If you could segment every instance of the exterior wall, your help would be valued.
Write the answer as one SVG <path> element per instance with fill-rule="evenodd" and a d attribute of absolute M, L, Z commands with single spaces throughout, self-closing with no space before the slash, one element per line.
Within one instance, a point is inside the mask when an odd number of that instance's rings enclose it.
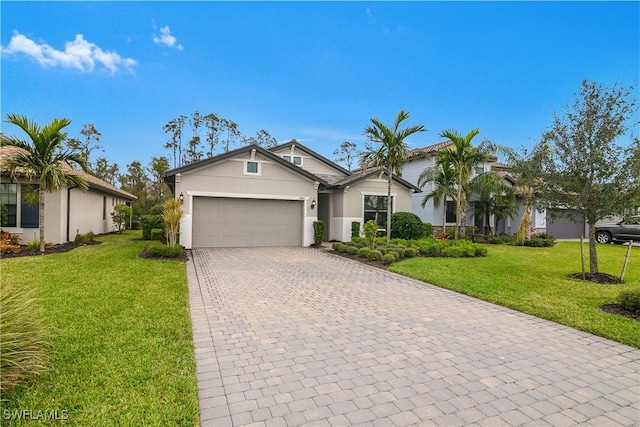
<path fill-rule="evenodd" d="M 192 202 L 194 196 L 294 200 L 303 200 L 303 245 L 307 246 L 313 244 L 313 221 L 317 221 L 317 210 L 311 208 L 311 200 L 318 200 L 317 186 L 315 182 L 288 169 L 257 152 L 253 160 L 249 151 L 211 165 L 187 171 L 176 177 L 175 195 L 183 194 L 184 198 L 183 210 L 184 214 L 181 224 L 181 243 L 187 248 L 191 248 L 192 224 Z M 256 161 L 260 164 L 259 169 L 259 174 L 245 174 L 246 161 Z"/>
<path fill-rule="evenodd" d="M 302 165 L 298 166 L 312 173 L 318 175 L 327 175 L 346 176 L 346 175 L 316 158 L 299 149 L 299 148 L 295 146 L 292 153 L 291 147 L 285 147 L 278 150 L 272 150 L 273 153 L 279 156 L 287 155 L 298 156 L 302 157 Z"/>

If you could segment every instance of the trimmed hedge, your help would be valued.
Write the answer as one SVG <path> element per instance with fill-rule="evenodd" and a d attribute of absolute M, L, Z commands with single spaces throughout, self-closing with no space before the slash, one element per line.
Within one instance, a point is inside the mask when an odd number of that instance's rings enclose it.
<path fill-rule="evenodd" d="M 151 230 L 155 228 L 164 229 L 164 222 L 161 215 L 144 215 L 140 217 L 140 224 L 142 231 L 143 239 L 147 240 L 151 240 Z"/>
<path fill-rule="evenodd" d="M 158 242 L 154 242 L 146 247 L 146 251 L 149 256 L 156 258 L 178 258 L 182 255 L 183 251 L 183 247 L 180 245 L 170 246 L 162 244 Z"/>
<path fill-rule="evenodd" d="M 412 239 L 420 239 L 423 235 L 423 224 L 418 216 L 410 212 L 396 212 L 391 215 L 391 238 Z"/>
<path fill-rule="evenodd" d="M 152 230 L 151 228 L 150 240 L 155 241 L 162 241 L 164 232 L 162 228 L 153 228 Z"/>
<path fill-rule="evenodd" d="M 620 293 L 618 300 L 624 309 L 635 313 L 640 315 L 640 290 L 633 290 L 629 291 L 625 291 Z"/>

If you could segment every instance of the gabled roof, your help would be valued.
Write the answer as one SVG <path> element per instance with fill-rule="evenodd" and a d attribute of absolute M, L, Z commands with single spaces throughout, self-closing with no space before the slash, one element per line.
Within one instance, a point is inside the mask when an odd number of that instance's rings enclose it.
<path fill-rule="evenodd" d="M 382 173 L 388 175 L 387 169 L 382 167 L 372 167 L 359 172 L 355 172 L 350 176 L 346 177 L 340 181 L 335 184 L 335 188 L 343 188 L 357 183 L 372 176 L 377 175 Z M 398 183 L 416 192 L 421 192 L 422 190 L 418 187 L 399 177 L 395 175 L 392 175 L 392 179 Z"/>
<path fill-rule="evenodd" d="M 124 190 L 120 189 L 109 183 L 83 171 L 74 168 L 67 164 L 63 164 L 63 168 L 67 173 L 83 177 L 86 181 L 89 187 L 89 188 L 113 195 L 115 195 L 131 201 L 137 200 L 136 196 Z M 20 147 L 12 146 L 0 146 L 0 165 L 3 165 L 8 158 L 20 153 L 24 154 L 26 151 Z M 4 167 L 0 166 L 0 171 L 5 172 L 7 171 Z"/>
<path fill-rule="evenodd" d="M 407 158 L 407 160 L 414 160 L 420 158 L 426 157 L 431 155 L 435 155 L 438 152 L 448 147 L 454 143 L 448 140 L 442 142 L 421 148 L 419 148 L 409 151 Z"/>
<path fill-rule="evenodd" d="M 322 162 L 327 165 L 346 175 L 351 175 L 351 172 L 330 160 L 316 152 L 301 144 L 295 139 L 291 140 L 269 149 L 271 151 L 277 151 L 286 148 L 290 147 L 293 145 L 298 149 L 299 149 L 314 157 Z"/>
<path fill-rule="evenodd" d="M 319 182 L 324 185 L 328 184 L 325 180 L 292 163 L 285 160 L 279 156 L 255 144 L 252 144 L 193 163 L 169 170 L 164 173 L 165 181 L 169 181 L 173 177 L 178 174 L 206 166 L 212 165 L 219 162 L 244 153 L 254 150 L 258 153 L 303 176 L 311 180 Z"/>

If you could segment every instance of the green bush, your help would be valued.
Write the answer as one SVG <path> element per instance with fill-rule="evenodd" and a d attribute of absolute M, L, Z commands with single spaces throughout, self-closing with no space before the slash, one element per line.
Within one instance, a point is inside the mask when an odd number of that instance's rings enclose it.
<path fill-rule="evenodd" d="M 49 345 L 45 340 L 46 331 L 43 314 L 37 301 L 33 296 L 34 290 L 23 285 L 17 286 L 11 283 L 3 283 L 0 295 L 0 341 L 2 348 L 0 352 L 0 364 L 2 373 L 0 377 L 0 393 L 4 394 L 5 392 L 21 383 L 28 378 L 47 369 L 47 352 Z"/>
<path fill-rule="evenodd" d="M 350 240 L 355 243 L 360 243 L 364 242 L 364 238 L 362 237 L 354 237 Z"/>
<path fill-rule="evenodd" d="M 142 229 L 143 239 L 147 240 L 151 240 L 151 230 L 155 228 L 164 229 L 164 222 L 161 215 L 142 215 L 140 218 L 140 225 Z"/>
<path fill-rule="evenodd" d="M 391 238 L 412 239 L 419 239 L 423 233 L 423 224 L 418 216 L 410 212 L 396 212 L 391 215 Z"/>
<path fill-rule="evenodd" d="M 365 236 L 365 242 L 367 246 L 373 248 L 375 244 L 378 225 L 375 221 L 370 220 L 365 223 L 363 227 L 363 231 Z"/>
<path fill-rule="evenodd" d="M 412 248 L 407 248 L 405 251 L 404 256 L 407 258 L 412 258 L 417 256 L 417 252 L 416 249 Z"/>
<path fill-rule="evenodd" d="M 379 250 L 371 250 L 368 255 L 368 259 L 372 261 L 379 261 L 382 259 L 383 255 Z"/>
<path fill-rule="evenodd" d="M 344 243 L 339 243 L 337 249 L 338 251 L 342 253 L 346 253 L 348 249 L 350 246 Z"/>
<path fill-rule="evenodd" d="M 314 235 L 314 244 L 319 247 L 322 243 L 324 234 L 325 225 L 323 221 L 314 221 L 313 223 Z"/>
<path fill-rule="evenodd" d="M 340 242 L 334 242 L 332 245 L 332 249 L 337 251 L 339 246 L 343 244 Z"/>
<path fill-rule="evenodd" d="M 389 253 L 387 254 L 382 256 L 381 261 L 383 264 L 388 265 L 392 264 L 393 262 L 397 261 L 397 260 L 393 254 L 394 253 Z"/>
<path fill-rule="evenodd" d="M 162 228 L 153 228 L 151 231 L 150 236 L 150 240 L 155 241 L 162 241 L 163 239 L 163 235 L 164 233 Z"/>
<path fill-rule="evenodd" d="M 395 261 L 399 261 L 401 258 L 399 252 L 398 252 L 395 250 L 391 250 L 386 253 L 388 254 L 383 255 L 383 260 L 387 255 L 391 255 L 394 259 L 394 263 Z"/>
<path fill-rule="evenodd" d="M 84 234 L 77 234 L 74 239 L 75 244 L 90 244 L 93 240 L 94 242 L 95 234 L 91 231 L 88 232 Z"/>
<path fill-rule="evenodd" d="M 348 246 L 354 246 L 354 248 L 357 244 L 357 243 L 353 241 L 351 241 L 343 243 L 346 244 Z"/>
<path fill-rule="evenodd" d="M 36 240 L 32 241 L 27 242 L 27 248 L 30 250 L 39 250 L 40 246 L 40 242 Z"/>
<path fill-rule="evenodd" d="M 367 247 L 363 247 L 358 250 L 358 256 L 360 257 L 367 258 L 369 253 L 371 250 L 371 249 Z"/>
<path fill-rule="evenodd" d="M 360 236 L 360 222 L 356 221 L 353 221 L 351 224 L 351 236 L 352 240 L 357 237 L 359 238 Z"/>
<path fill-rule="evenodd" d="M 165 245 L 158 242 L 154 242 L 154 243 L 147 245 L 146 250 L 147 254 L 152 257 L 157 258 L 178 258 L 182 255 L 183 251 L 183 247 L 179 245 L 171 246 Z"/>
<path fill-rule="evenodd" d="M 618 300 L 624 309 L 640 315 L 640 290 L 636 289 L 638 290 L 624 291 L 619 294 Z"/>
<path fill-rule="evenodd" d="M 432 237 L 433 233 L 432 223 L 422 223 L 422 237 Z"/>
<path fill-rule="evenodd" d="M 464 256 L 464 250 L 461 246 L 455 245 L 451 245 L 441 249 L 443 250 L 440 251 L 440 252 L 442 256 L 453 258 L 459 258 Z"/>
<path fill-rule="evenodd" d="M 357 255 L 360 248 L 359 248 L 356 246 L 348 246 L 347 253 L 353 255 Z"/>

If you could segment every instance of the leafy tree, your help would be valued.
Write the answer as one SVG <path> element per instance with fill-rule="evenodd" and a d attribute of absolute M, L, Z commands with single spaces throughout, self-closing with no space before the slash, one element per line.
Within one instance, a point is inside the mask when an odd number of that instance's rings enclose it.
<path fill-rule="evenodd" d="M 147 169 L 150 175 L 150 179 L 148 191 L 148 204 L 154 206 L 161 205 L 170 193 L 169 187 L 168 187 L 163 178 L 163 173 L 169 170 L 169 159 L 163 156 L 161 157 L 153 157 Z"/>
<path fill-rule="evenodd" d="M 345 164 L 350 172 L 351 172 L 353 163 L 359 155 L 356 144 L 348 141 L 346 141 L 341 144 L 339 149 L 337 149 L 333 152 L 334 156 L 341 156 L 335 159 L 336 162 Z"/>
<path fill-rule="evenodd" d="M 255 144 L 262 147 L 269 148 L 274 147 L 278 145 L 276 138 L 270 135 L 268 131 L 262 129 L 257 132 L 255 136 L 251 137 L 242 137 L 243 143 L 246 145 Z"/>
<path fill-rule="evenodd" d="M 127 223 L 131 217 L 132 213 L 132 208 L 124 204 L 119 204 L 114 207 L 114 209 L 111 213 L 111 216 L 114 223 L 114 228 L 116 228 L 119 233 L 126 228 Z"/>
<path fill-rule="evenodd" d="M 139 161 L 135 161 L 128 165 L 127 166 L 127 173 L 119 175 L 119 179 L 122 189 L 138 197 L 138 202 L 133 204 L 133 215 L 140 215 L 146 213 L 150 206 L 148 195 L 149 179 L 144 169 Z"/>
<path fill-rule="evenodd" d="M 81 135 L 83 135 L 85 139 L 82 141 L 76 138 L 73 138 L 66 140 L 66 145 L 70 151 L 79 153 L 84 159 L 90 169 L 92 169 L 90 158 L 93 151 L 96 150 L 103 150 L 102 146 L 98 144 L 101 134 L 92 123 L 82 125 Z"/>
<path fill-rule="evenodd" d="M 470 183 L 470 191 L 479 193 L 479 199 L 473 202 L 476 213 L 484 216 L 485 231 L 483 229 L 483 234 L 491 233 L 490 215 L 494 215 L 496 221 L 494 228 L 497 232 L 497 226 L 498 216 L 502 219 L 509 217 L 513 218 L 518 212 L 515 197 L 515 188 L 506 183 L 502 176 L 494 172 L 485 172 L 472 179 Z"/>
<path fill-rule="evenodd" d="M 163 128 L 164 132 L 170 134 L 170 140 L 165 144 L 164 148 L 171 150 L 173 157 L 173 166 L 178 167 L 183 165 L 182 150 L 182 135 L 186 117 L 181 114 L 179 117 L 168 122 Z"/>
<path fill-rule="evenodd" d="M 118 178 L 119 171 L 119 167 L 117 163 L 111 164 L 109 162 L 105 157 L 101 156 L 96 161 L 95 167 L 92 173 L 96 177 L 105 181 L 113 185 L 115 185 Z"/>
<path fill-rule="evenodd" d="M 415 133 L 427 130 L 423 125 L 416 125 L 400 128 L 403 122 L 410 117 L 410 113 L 400 110 L 393 125 L 389 127 L 377 119 L 373 118 L 371 120 L 372 124 L 365 127 L 364 132 L 368 139 L 368 143 L 373 143 L 379 146 L 373 147 L 368 144 L 367 150 L 362 156 L 360 165 L 363 171 L 368 168 L 375 167 L 386 168 L 388 179 L 387 208 L 387 230 L 386 228 L 387 241 L 389 241 L 391 236 L 391 215 L 392 205 L 391 200 L 392 174 L 401 175 L 404 161 L 406 158 L 409 150 L 405 139 Z"/>
<path fill-rule="evenodd" d="M 200 160 L 204 154 L 201 150 L 201 142 L 199 132 L 199 130 L 203 123 L 204 118 L 200 114 L 197 110 L 191 115 L 190 122 L 192 126 L 193 133 L 192 137 L 189 141 L 185 153 L 183 164 L 188 164 L 193 163 Z"/>
<path fill-rule="evenodd" d="M 457 189 L 456 180 L 457 174 L 447 159 L 443 159 L 434 166 L 425 168 L 419 177 L 417 183 L 418 187 L 422 188 L 429 183 L 434 183 L 434 189 L 423 197 L 421 204 L 423 209 L 429 200 L 434 199 L 434 206 L 439 206 L 441 199 L 443 203 L 443 211 L 442 215 L 443 221 L 443 231 L 445 230 L 446 220 L 446 201 L 448 197 L 455 202 L 457 195 Z"/>
<path fill-rule="evenodd" d="M 572 107 L 566 106 L 564 115 L 555 114 L 551 127 L 544 133 L 541 141 L 534 149 L 533 157 L 538 159 L 539 173 L 543 180 L 540 197 L 541 205 L 545 207 L 566 207 L 584 215 L 589 227 L 590 273 L 599 272 L 595 235 L 596 222 L 613 215 L 620 215 L 638 207 L 640 188 L 638 169 L 639 146 L 637 139 L 625 147 L 618 143 L 637 124 L 638 99 L 635 95 L 635 87 L 624 87 L 617 84 L 610 87 L 584 80 L 579 93 Z"/>
<path fill-rule="evenodd" d="M 79 153 L 63 148 L 66 135 L 62 130 L 72 122 L 68 119 L 59 117 L 43 127 L 23 116 L 14 114 L 8 114 L 6 121 L 17 126 L 28 135 L 30 140 L 26 141 L 13 137 L 0 138 L 1 146 L 13 146 L 21 148 L 24 152 L 18 153 L 4 161 L 4 165 L 14 183 L 20 175 L 38 181 L 39 206 L 40 252 L 44 253 L 45 249 L 45 194 L 59 190 L 64 186 L 70 186 L 79 188 L 83 191 L 88 190 L 88 185 L 84 177 L 68 166 L 76 166 L 85 172 L 89 171 L 85 157 Z"/>

